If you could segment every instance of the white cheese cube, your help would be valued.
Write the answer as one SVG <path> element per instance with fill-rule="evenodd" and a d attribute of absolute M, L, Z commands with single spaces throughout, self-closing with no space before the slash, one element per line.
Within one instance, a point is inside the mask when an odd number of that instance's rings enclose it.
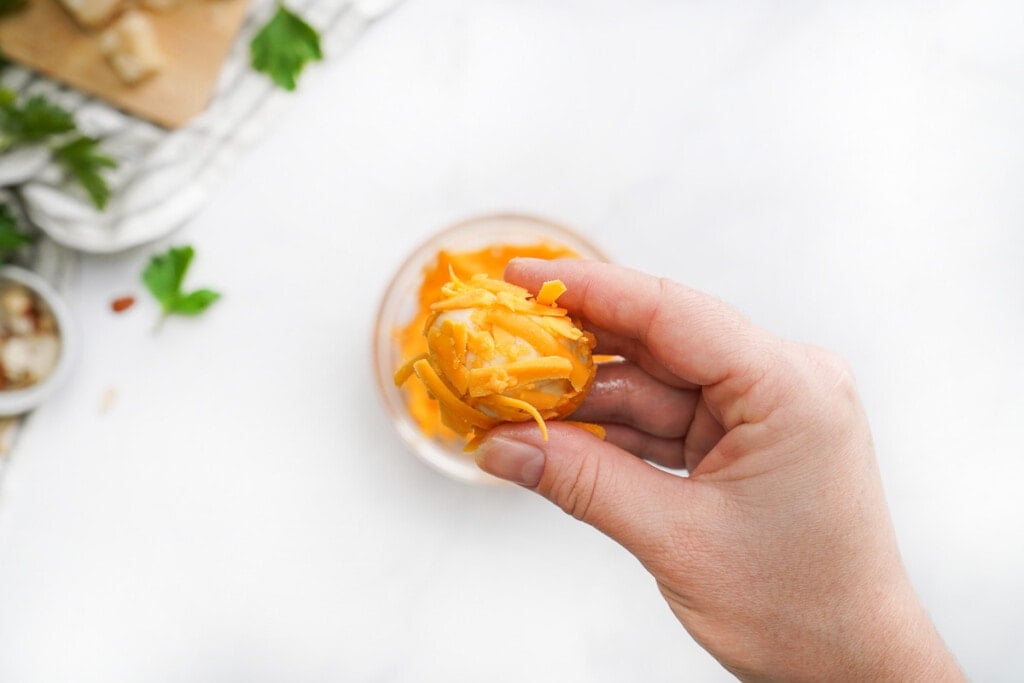
<path fill-rule="evenodd" d="M 101 49 L 121 79 L 128 84 L 134 84 L 158 72 L 164 65 L 165 59 L 159 47 L 153 25 L 143 13 L 135 11 L 127 11 L 101 36 L 100 44 Z"/>

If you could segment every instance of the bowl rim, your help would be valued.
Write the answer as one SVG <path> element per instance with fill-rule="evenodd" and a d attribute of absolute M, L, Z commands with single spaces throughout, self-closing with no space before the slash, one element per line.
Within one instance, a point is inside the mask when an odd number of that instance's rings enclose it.
<path fill-rule="evenodd" d="M 437 230 L 415 245 L 392 273 L 378 304 L 374 319 L 371 354 L 378 399 L 383 406 L 392 426 L 399 435 L 404 445 L 422 462 L 453 479 L 472 484 L 503 485 L 507 483 L 475 467 L 468 467 L 468 458 L 459 459 L 451 449 L 443 446 L 439 440 L 427 436 L 421 432 L 406 408 L 401 390 L 389 391 L 391 372 L 385 376 L 385 360 L 382 356 L 382 343 L 390 347 L 393 342 L 393 329 L 383 330 L 384 315 L 397 297 L 403 274 L 416 267 L 421 268 L 432 261 L 454 236 L 477 229 L 486 230 L 488 224 L 496 224 L 504 221 L 519 222 L 533 226 L 546 239 L 580 252 L 581 257 L 608 261 L 606 254 L 591 241 L 580 233 L 560 223 L 528 213 L 510 212 L 494 212 L 477 214 Z M 420 274 L 417 278 L 417 290 L 423 278 Z"/>
<path fill-rule="evenodd" d="M 54 317 L 57 327 L 57 335 L 60 342 L 59 358 L 56 366 L 48 376 L 28 387 L 12 390 L 0 390 L 0 416 L 20 415 L 38 406 L 65 380 L 70 371 L 73 359 L 77 352 L 77 338 L 72 315 L 69 308 L 59 293 L 39 274 L 19 266 L 9 265 L 1 265 L 0 270 L 0 280 L 7 280 L 15 282 L 29 289 L 43 300 Z"/>

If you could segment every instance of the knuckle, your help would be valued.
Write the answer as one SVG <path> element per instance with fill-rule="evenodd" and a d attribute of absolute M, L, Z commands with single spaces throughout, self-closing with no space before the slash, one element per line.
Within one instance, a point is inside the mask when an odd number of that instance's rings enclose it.
<path fill-rule="evenodd" d="M 848 361 L 840 355 L 830 350 L 813 347 L 808 347 L 818 376 L 824 388 L 831 392 L 848 393 L 854 390 L 855 381 L 852 367 Z"/>
<path fill-rule="evenodd" d="M 860 401 L 852 366 L 841 356 L 833 351 L 811 346 L 803 346 L 804 361 L 803 384 L 808 397 L 811 398 L 810 407 L 821 414 L 831 416 L 829 422 L 833 427 L 854 422 L 860 412 Z"/>
<path fill-rule="evenodd" d="M 777 339 L 762 335 L 752 335 L 745 358 L 737 358 L 734 364 L 739 369 L 734 376 L 722 382 L 725 394 L 727 408 L 723 413 L 724 425 L 728 427 L 744 422 L 761 420 L 769 414 L 774 406 L 784 400 L 785 381 L 779 381 L 787 376 L 784 357 Z"/>
<path fill-rule="evenodd" d="M 653 306 L 644 330 L 640 331 L 639 341 L 646 346 L 651 338 L 655 338 L 660 335 L 661 328 L 666 324 L 666 305 L 670 300 L 673 284 L 671 280 L 665 277 L 659 277 L 656 281 L 657 290 L 653 297 Z"/>

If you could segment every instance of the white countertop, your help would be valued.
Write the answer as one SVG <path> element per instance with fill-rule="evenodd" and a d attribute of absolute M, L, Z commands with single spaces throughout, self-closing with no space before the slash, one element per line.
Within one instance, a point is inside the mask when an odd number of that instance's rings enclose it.
<path fill-rule="evenodd" d="M 172 239 L 117 256 L 83 258 L 71 303 L 84 339 L 72 380 L 28 422 L 0 492 L 0 680 L 13 682 L 650 681 L 731 679 L 679 628 L 644 570 L 621 548 L 527 491 L 468 487 L 437 474 L 406 453 L 374 396 L 369 347 L 374 311 L 391 272 L 415 244 L 440 227 L 475 213 L 515 209 L 551 217 L 585 232 L 618 261 L 713 292 L 777 333 L 834 348 L 853 363 L 873 428 L 887 492 L 909 572 L 937 625 L 971 677 L 985 681 L 1024 679 L 1018 647 L 1024 624 L 1024 243 L 1024 6 L 1019 3 L 739 3 L 409 0 L 344 55 L 331 56 L 302 83 L 287 117 L 245 158 L 205 211 Z M 154 334 L 157 309 L 137 280 L 150 253 L 183 242 L 198 251 L 188 283 L 220 289 L 225 298 L 198 320 L 171 319 Z M 111 298 L 139 294 L 139 304 L 121 316 L 109 312 Z"/>

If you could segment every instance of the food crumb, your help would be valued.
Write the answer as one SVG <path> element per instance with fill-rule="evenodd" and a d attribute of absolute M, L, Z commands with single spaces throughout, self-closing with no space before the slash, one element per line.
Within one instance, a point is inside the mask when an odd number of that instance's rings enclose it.
<path fill-rule="evenodd" d="M 105 389 L 102 393 L 98 405 L 98 411 L 101 415 L 109 412 L 113 406 L 117 397 L 117 390 L 111 386 Z"/>
<path fill-rule="evenodd" d="M 17 417 L 4 417 L 0 419 L 0 458 L 8 456 L 11 452 L 15 437 L 20 426 L 21 422 Z"/>
<path fill-rule="evenodd" d="M 116 313 L 120 313 L 131 307 L 135 302 L 135 296 L 123 296 L 115 299 L 111 302 L 111 308 Z"/>

